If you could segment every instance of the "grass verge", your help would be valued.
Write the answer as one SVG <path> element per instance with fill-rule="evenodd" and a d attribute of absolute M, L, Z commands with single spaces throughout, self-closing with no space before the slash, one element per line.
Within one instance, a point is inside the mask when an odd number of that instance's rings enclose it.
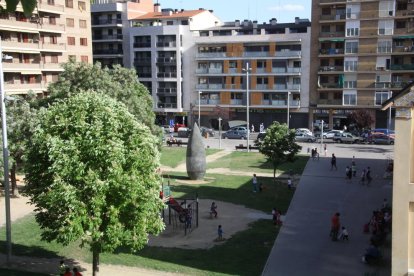
<path fill-rule="evenodd" d="M 181 163 L 185 162 L 186 156 L 186 147 L 162 147 L 161 156 L 161 163 L 162 165 L 174 168 L 175 167 Z M 210 149 L 206 149 L 206 155 L 211 155 L 221 150 L 218 149 L 214 149 L 208 148 Z"/>

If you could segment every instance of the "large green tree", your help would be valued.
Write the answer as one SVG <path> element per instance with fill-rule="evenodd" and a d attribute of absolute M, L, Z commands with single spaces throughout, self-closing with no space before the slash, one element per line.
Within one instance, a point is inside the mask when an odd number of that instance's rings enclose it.
<path fill-rule="evenodd" d="M 49 241 L 56 241 L 65 245 L 80 239 L 82 246 L 88 245 L 93 254 L 93 275 L 97 275 L 100 252 L 110 252 L 121 246 L 139 250 L 148 242 L 148 234 L 158 234 L 164 227 L 160 214 L 163 204 L 159 198 L 160 176 L 157 172 L 160 156 L 157 146 L 157 139 L 150 131 L 148 127 L 136 121 L 134 116 L 129 113 L 125 105 L 100 93 L 80 91 L 77 95 L 56 103 L 47 109 L 42 109 L 38 116 L 38 123 L 28 147 L 26 171 L 27 184 L 24 193 L 29 196 L 31 203 L 35 205 L 36 219 L 42 229 L 42 239 Z"/>
<path fill-rule="evenodd" d="M 373 115 L 368 111 L 363 109 L 359 109 L 361 110 L 355 110 L 348 114 L 347 118 L 348 120 L 348 124 L 351 125 L 355 126 L 358 131 L 360 131 L 364 129 L 370 129 L 374 121 Z"/>
<path fill-rule="evenodd" d="M 48 87 L 49 97 L 45 98 L 43 104 L 44 106 L 49 105 L 60 99 L 64 99 L 77 94 L 83 91 L 94 91 L 101 94 L 107 95 L 125 104 L 130 113 L 134 115 L 136 119 L 150 128 L 153 134 L 159 136 L 160 132 L 160 128 L 155 125 L 155 113 L 152 111 L 153 105 L 152 99 L 146 87 L 138 81 L 135 70 L 127 69 L 117 65 L 112 69 L 102 68 L 100 63 L 91 64 L 83 63 L 78 63 L 71 61 L 63 65 L 64 71 L 60 74 L 57 82 L 53 83 Z"/>
<path fill-rule="evenodd" d="M 267 157 L 268 161 L 272 164 L 273 168 L 273 172 L 274 180 L 276 180 L 276 171 L 279 165 L 286 162 L 293 162 L 297 154 L 301 148 L 295 141 L 295 131 L 288 128 L 286 124 L 281 124 L 276 121 L 266 129 L 266 136 L 262 141 L 258 143 L 259 151 Z"/>
<path fill-rule="evenodd" d="M 12 12 L 16 11 L 17 7 L 17 5 L 20 3 L 22 5 L 25 15 L 28 16 L 32 14 L 37 4 L 37 0 L 5 0 L 6 4 L 6 11 L 11 12 Z"/>

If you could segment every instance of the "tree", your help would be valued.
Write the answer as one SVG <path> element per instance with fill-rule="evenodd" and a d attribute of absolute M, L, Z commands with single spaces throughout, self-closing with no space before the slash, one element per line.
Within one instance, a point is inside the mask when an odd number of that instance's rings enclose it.
<path fill-rule="evenodd" d="M 358 110 L 355 110 L 348 114 L 347 118 L 350 125 L 354 124 L 357 128 L 359 131 L 364 129 L 367 128 L 371 128 L 371 126 L 374 122 L 374 119 L 371 113 L 366 110 L 362 109 Z"/>
<path fill-rule="evenodd" d="M 37 0 L 6 0 L 6 11 L 11 12 L 12 12 L 16 11 L 17 7 L 17 5 L 20 3 L 22 5 L 24 13 L 26 16 L 30 16 L 34 10 L 37 4 Z"/>
<path fill-rule="evenodd" d="M 12 190 L 13 195 L 17 196 L 18 192 L 17 187 L 17 180 L 16 175 L 18 170 L 23 164 L 24 158 L 24 154 L 26 150 L 27 141 L 29 140 L 32 134 L 32 130 L 34 129 L 36 109 L 31 106 L 35 96 L 32 93 L 24 97 L 13 96 L 14 99 L 6 102 L 7 116 L 7 129 L 9 142 L 10 164 L 10 174 Z"/>
<path fill-rule="evenodd" d="M 276 173 L 277 167 L 281 164 L 285 162 L 293 162 L 296 158 L 296 154 L 300 151 L 301 147 L 295 141 L 295 130 L 289 130 L 286 124 L 281 124 L 275 121 L 272 125 L 268 127 L 266 131 L 266 135 L 263 140 L 263 141 L 258 144 L 260 152 L 266 156 L 268 160 L 272 164 L 273 168 L 273 172 L 274 182 L 276 179 Z"/>
<path fill-rule="evenodd" d="M 64 71 L 60 74 L 57 82 L 53 83 L 48 87 L 49 97 L 44 99 L 42 105 L 45 106 L 49 105 L 60 99 L 64 99 L 72 96 L 84 91 L 94 91 L 101 94 L 107 95 L 125 104 L 131 114 L 135 116 L 137 120 L 149 127 L 154 135 L 159 136 L 160 132 L 160 128 L 155 125 L 155 113 L 152 111 L 153 105 L 152 99 L 146 87 L 139 82 L 135 70 L 123 68 L 117 64 L 113 69 L 103 68 L 98 62 L 93 65 L 85 63 L 77 63 L 73 61 L 63 64 Z"/>
<path fill-rule="evenodd" d="M 157 138 L 152 135 L 149 128 L 138 122 L 122 103 L 101 94 L 89 91 L 79 93 L 72 97 L 56 103 L 52 106 L 39 112 L 38 123 L 28 147 L 26 171 L 27 184 L 23 194 L 29 196 L 30 203 L 35 205 L 36 219 L 42 230 L 41 239 L 48 241 L 55 241 L 64 245 L 77 240 L 81 240 L 81 246 L 89 246 L 93 256 L 93 276 L 98 274 L 99 255 L 102 252 L 111 252 L 121 246 L 130 248 L 134 251 L 142 248 L 148 242 L 148 234 L 158 234 L 164 227 L 160 214 L 163 206 L 159 193 L 161 179 L 157 172 L 160 154 L 157 147 Z"/>

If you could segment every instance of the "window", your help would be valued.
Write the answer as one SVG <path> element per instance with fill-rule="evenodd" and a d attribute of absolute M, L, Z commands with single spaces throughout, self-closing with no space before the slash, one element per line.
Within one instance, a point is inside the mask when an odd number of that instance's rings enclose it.
<path fill-rule="evenodd" d="M 324 33 L 329 33 L 330 31 L 330 25 L 324 25 L 322 26 L 321 27 L 321 32 Z"/>
<path fill-rule="evenodd" d="M 83 46 L 87 46 L 87 38 L 80 38 L 80 45 Z"/>
<path fill-rule="evenodd" d="M 345 53 L 349 54 L 358 53 L 358 41 L 346 41 L 345 46 Z"/>
<path fill-rule="evenodd" d="M 343 105 L 356 105 L 357 103 L 357 95 L 356 91 L 344 91 L 343 94 Z"/>
<path fill-rule="evenodd" d="M 359 28 L 347 28 L 347 32 L 346 36 L 349 37 L 355 36 L 359 36 Z"/>
<path fill-rule="evenodd" d="M 379 20 L 378 23 L 378 35 L 391 35 L 393 34 L 394 24 L 394 20 Z"/>
<path fill-rule="evenodd" d="M 348 89 L 357 88 L 357 76 L 355 75 L 348 75 L 348 74 L 344 76 L 344 83 L 343 88 Z"/>
<path fill-rule="evenodd" d="M 88 56 L 83 56 L 82 54 L 81 58 L 81 62 L 88 63 Z"/>
<path fill-rule="evenodd" d="M 396 27 L 397 29 L 406 28 L 406 23 L 408 22 L 404 21 L 396 21 Z"/>
<path fill-rule="evenodd" d="M 53 16 L 49 17 L 49 21 L 48 19 L 50 25 L 56 25 L 56 17 L 51 17 Z"/>
<path fill-rule="evenodd" d="M 68 8 L 73 8 L 73 0 L 65 0 L 65 6 Z"/>
<path fill-rule="evenodd" d="M 174 25 L 174 22 L 172 21 L 167 21 L 167 25 Z"/>
<path fill-rule="evenodd" d="M 72 18 L 66 18 L 66 26 L 69 27 L 74 27 L 74 19 Z"/>
<path fill-rule="evenodd" d="M 382 103 L 386 101 L 389 97 L 389 92 L 375 92 L 375 105 L 382 105 Z"/>
<path fill-rule="evenodd" d="M 323 100 L 327 100 L 328 98 L 328 93 L 324 92 L 320 92 L 319 95 L 319 99 Z"/>
<path fill-rule="evenodd" d="M 403 47 L 404 45 L 404 41 L 400 39 L 396 39 L 395 41 L 394 39 L 395 46 L 398 47 Z"/>
<path fill-rule="evenodd" d="M 68 45 L 75 45 L 76 44 L 75 41 L 75 37 L 67 37 Z"/>
<path fill-rule="evenodd" d="M 392 41 L 390 40 L 388 41 L 378 41 L 378 45 L 377 50 L 378 53 L 391 53 L 392 49 Z"/>
<path fill-rule="evenodd" d="M 81 11 L 86 11 L 86 3 L 82 1 L 78 1 L 78 9 Z"/>
<path fill-rule="evenodd" d="M 57 36 L 50 36 L 50 44 L 57 44 Z"/>
<path fill-rule="evenodd" d="M 69 55 L 68 57 L 69 61 L 74 61 L 75 63 L 76 59 L 76 55 Z"/>
<path fill-rule="evenodd" d="M 344 67 L 344 71 L 357 71 L 358 63 L 358 61 L 356 60 L 345 60 Z"/>
<path fill-rule="evenodd" d="M 51 63 L 58 63 L 58 56 L 56 55 L 52 55 L 51 58 Z"/>
<path fill-rule="evenodd" d="M 82 28 L 87 28 L 87 21 L 85 20 L 79 20 L 79 27 Z"/>

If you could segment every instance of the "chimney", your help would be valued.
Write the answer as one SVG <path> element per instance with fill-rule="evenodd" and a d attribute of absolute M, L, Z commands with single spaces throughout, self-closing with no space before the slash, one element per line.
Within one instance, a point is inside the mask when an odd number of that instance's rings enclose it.
<path fill-rule="evenodd" d="M 299 17 L 295 17 L 295 24 L 299 24 L 300 18 Z"/>
<path fill-rule="evenodd" d="M 178 13 L 178 9 L 176 9 L 175 8 L 174 13 Z"/>
<path fill-rule="evenodd" d="M 271 26 L 272 25 L 276 25 L 277 21 L 277 19 L 276 18 L 272 18 L 270 21 Z"/>
<path fill-rule="evenodd" d="M 243 22 L 243 26 L 246 27 L 249 25 L 249 20 L 245 19 Z"/>
<path fill-rule="evenodd" d="M 209 10 L 210 13 L 213 13 L 215 11 L 213 10 Z"/>
<path fill-rule="evenodd" d="M 160 12 L 160 4 L 159 3 L 155 3 L 154 6 L 154 12 Z"/>
<path fill-rule="evenodd" d="M 257 28 L 258 24 L 258 21 L 256 20 L 254 21 L 253 22 L 253 28 Z"/>
<path fill-rule="evenodd" d="M 239 27 L 240 25 L 240 20 L 235 20 L 235 27 Z"/>
<path fill-rule="evenodd" d="M 181 12 L 184 12 L 184 9 L 181 9 Z"/>

